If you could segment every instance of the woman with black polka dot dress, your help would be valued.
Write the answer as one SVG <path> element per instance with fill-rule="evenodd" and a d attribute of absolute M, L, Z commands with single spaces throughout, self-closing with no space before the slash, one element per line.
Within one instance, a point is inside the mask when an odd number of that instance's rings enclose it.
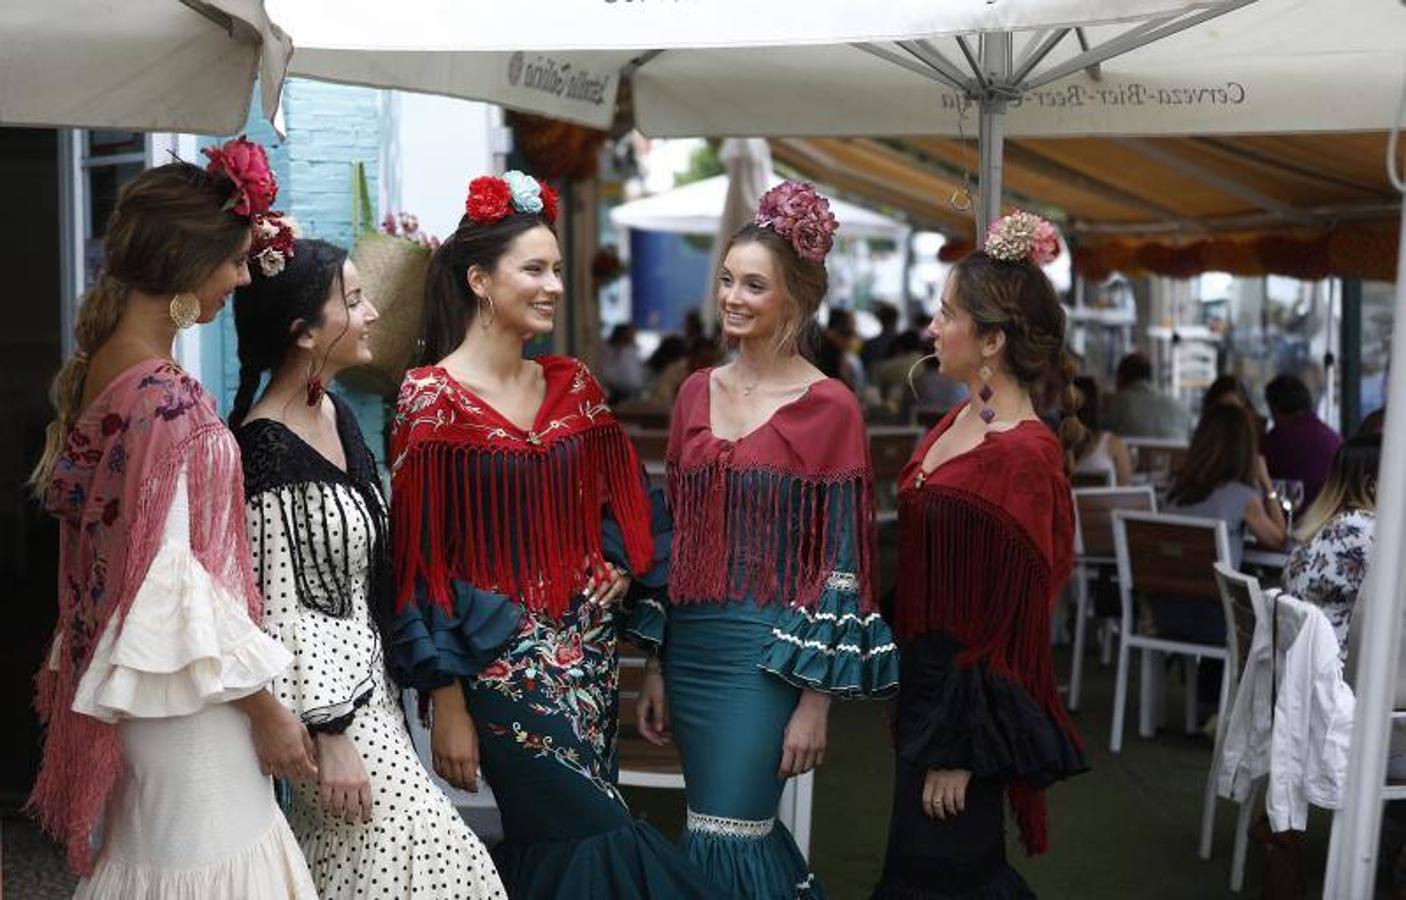
<path fill-rule="evenodd" d="M 348 898 L 432 898 L 484 900 L 506 896 L 489 854 L 419 763 L 385 667 L 380 626 L 390 573 L 387 515 L 375 462 L 346 403 L 322 388 L 341 368 L 370 362 L 369 331 L 378 316 L 345 252 L 320 240 L 297 240 L 283 269 L 255 271 L 250 285 L 236 292 L 235 308 L 242 376 L 230 420 L 242 449 L 252 561 L 264 596 L 263 626 L 294 654 L 294 666 L 273 683 L 274 694 L 312 731 L 318 751 L 317 778 L 293 783 L 288 816 L 323 900 Z M 257 403 L 253 402 L 265 371 L 270 381 Z"/>

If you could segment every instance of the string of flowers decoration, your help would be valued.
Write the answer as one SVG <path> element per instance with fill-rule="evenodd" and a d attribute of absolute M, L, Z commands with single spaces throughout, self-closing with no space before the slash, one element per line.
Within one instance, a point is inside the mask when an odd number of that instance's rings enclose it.
<path fill-rule="evenodd" d="M 818 193 L 811 184 L 792 181 L 785 181 L 768 191 L 761 197 L 755 219 L 757 225 L 770 229 L 789 242 L 799 256 L 812 262 L 822 263 L 833 245 L 834 235 L 840 225 L 831 211 L 829 201 Z"/>
<path fill-rule="evenodd" d="M 1057 258 L 1060 252 L 1058 233 L 1050 222 L 1034 214 L 1022 211 L 1017 211 L 993 221 L 988 229 L 984 249 L 993 258 L 1009 262 L 1028 262 L 1036 266 L 1044 266 Z"/>
<path fill-rule="evenodd" d="M 465 207 L 465 215 L 476 224 L 485 225 L 493 224 L 515 213 L 539 215 L 549 224 L 555 223 L 558 213 L 558 194 L 552 187 L 523 172 L 512 170 L 501 176 L 481 176 L 471 181 Z"/>
<path fill-rule="evenodd" d="M 421 231 L 418 217 L 408 212 L 391 213 L 387 212 L 381 223 L 381 232 L 389 236 L 411 241 L 430 250 L 435 250 L 440 246 L 441 242 L 440 238 Z"/>
<path fill-rule="evenodd" d="M 250 260 L 257 262 L 265 276 L 274 276 L 282 271 L 293 252 L 293 232 L 273 208 L 279 189 L 264 146 L 240 136 L 218 147 L 207 147 L 202 152 L 209 160 L 206 167 L 208 172 L 223 176 L 233 183 L 234 191 L 222 208 L 249 220 L 252 233 Z"/>

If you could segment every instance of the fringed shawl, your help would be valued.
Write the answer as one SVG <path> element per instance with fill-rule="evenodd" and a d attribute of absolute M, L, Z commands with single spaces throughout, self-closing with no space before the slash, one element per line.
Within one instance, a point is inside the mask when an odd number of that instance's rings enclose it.
<path fill-rule="evenodd" d="M 538 357 L 546 378 L 546 394 L 532 429 L 523 431 L 439 368 L 432 366 L 409 371 L 400 391 L 392 438 L 392 520 L 397 612 L 416 602 L 417 581 L 427 590 L 429 601 L 447 612 L 453 611 L 453 579 L 463 580 L 478 588 L 518 598 L 530 610 L 560 617 L 591 577 L 606 577 L 606 560 L 602 551 L 602 514 L 606 506 L 621 528 L 631 571 L 648 571 L 653 553 L 649 504 L 635 451 L 606 404 L 602 389 L 583 364 L 568 357 Z"/>
<path fill-rule="evenodd" d="M 873 609 L 876 536 L 872 469 L 865 430 L 855 395 L 833 378 L 812 384 L 801 398 L 781 406 L 767 422 L 735 442 L 715 437 L 710 426 L 711 369 L 692 375 L 678 391 L 668 449 L 668 502 L 675 522 L 669 585 L 672 602 L 721 602 L 750 599 L 762 605 L 776 601 L 812 610 L 832 577 L 854 583 L 863 613 Z"/>
<path fill-rule="evenodd" d="M 1071 573 L 1073 529 L 1072 501 L 1057 437 L 1041 422 L 1025 422 L 1007 431 L 989 433 L 981 445 L 952 459 L 915 485 L 924 456 L 961 409 L 957 408 L 927 436 L 902 474 L 899 503 L 900 571 L 894 629 L 902 644 L 934 634 L 947 636 L 962 646 L 953 663 L 959 668 L 981 665 L 993 676 L 1018 684 L 1078 747 L 1083 746 L 1058 695 L 1053 668 L 1049 621 L 1054 600 Z M 1010 795 L 1027 851 L 1038 854 L 1047 847 L 1043 793 L 1018 780 L 1010 785 Z"/>
<path fill-rule="evenodd" d="M 40 770 L 28 804 L 46 830 L 67 845 L 69 865 L 80 874 L 90 873 L 95 857 L 92 837 L 122 766 L 117 727 L 71 711 L 74 694 L 98 640 L 111 621 L 121 622 L 160 547 L 165 521 L 183 468 L 190 486 L 190 547 L 200 563 L 222 587 L 245 602 L 251 620 L 258 622 L 262 604 L 252 575 L 246 525 L 239 449 L 204 389 L 181 369 L 166 360 L 149 360 L 125 370 L 83 411 L 70 432 L 46 492 L 45 508 L 60 520 L 59 617 L 54 641 L 38 677 L 37 705 L 46 733 Z"/>

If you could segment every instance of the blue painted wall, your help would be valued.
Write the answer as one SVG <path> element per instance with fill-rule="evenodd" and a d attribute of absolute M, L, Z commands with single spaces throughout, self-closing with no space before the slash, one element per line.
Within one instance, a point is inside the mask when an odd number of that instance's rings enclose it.
<path fill-rule="evenodd" d="M 243 133 L 265 145 L 280 185 L 277 207 L 297 221 L 302 236 L 320 238 L 350 248 L 354 238 L 352 193 L 353 163 L 364 162 L 372 198 L 377 196 L 376 178 L 384 123 L 379 90 L 293 79 L 284 87 L 283 106 L 287 137 L 281 140 L 260 114 L 257 99 Z M 231 308 L 227 308 L 202 334 L 202 378 L 220 403 L 222 413 L 228 411 L 238 384 L 239 363 Z M 374 453 L 384 462 L 386 416 L 382 399 L 343 390 Z M 219 142 L 202 138 L 201 146 Z"/>
<path fill-rule="evenodd" d="M 680 331 L 686 311 L 705 306 L 705 286 L 709 273 L 710 253 L 687 241 L 683 235 L 631 229 L 630 234 L 630 262 L 632 321 L 637 328 L 667 332 Z"/>

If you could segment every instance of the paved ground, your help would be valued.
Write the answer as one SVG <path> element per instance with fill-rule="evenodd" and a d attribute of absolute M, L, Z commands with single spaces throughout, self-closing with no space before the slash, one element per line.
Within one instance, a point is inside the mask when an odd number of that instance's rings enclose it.
<path fill-rule="evenodd" d="M 1234 806 L 1220 802 L 1214 857 L 1204 862 L 1196 854 L 1201 789 L 1210 757 L 1210 741 L 1168 732 L 1148 741 L 1130 734 L 1120 756 L 1106 752 L 1112 689 L 1111 673 L 1089 661 L 1085 709 L 1077 719 L 1092 751 L 1093 771 L 1051 790 L 1051 853 L 1030 861 L 1012 849 L 1012 858 L 1043 900 L 1211 900 L 1236 897 L 1227 890 Z M 886 836 L 891 781 L 885 704 L 853 700 L 836 706 L 832 715 L 831 751 L 817 779 L 812 858 L 832 900 L 863 900 L 878 874 Z M 42 900 L 71 897 L 73 882 L 64 870 L 61 854 L 24 820 L 8 815 L 3 822 L 4 894 L 12 900 Z M 681 793 L 633 789 L 627 792 L 633 808 L 671 835 L 678 834 L 684 816 Z M 1314 879 L 1321 878 L 1327 850 L 1328 815 L 1318 810 L 1311 815 L 1308 860 Z M 1174 686 L 1168 691 L 1169 719 L 1174 722 L 1181 692 Z M 1252 856 L 1244 898 L 1258 895 Z"/>

